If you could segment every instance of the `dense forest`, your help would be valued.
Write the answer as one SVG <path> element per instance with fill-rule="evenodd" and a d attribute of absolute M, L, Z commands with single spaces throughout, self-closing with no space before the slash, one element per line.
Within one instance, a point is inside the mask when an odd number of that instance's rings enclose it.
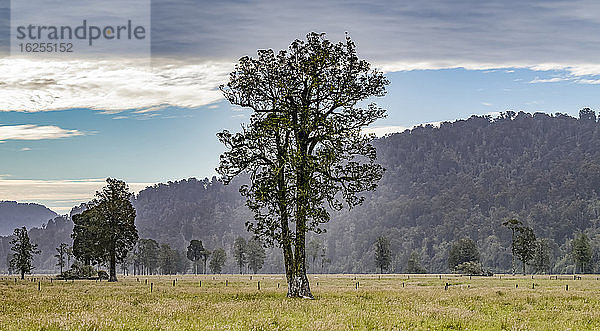
<path fill-rule="evenodd" d="M 367 194 L 363 206 L 334 213 L 325 233 L 311 236 L 308 249 L 309 272 L 375 272 L 375 242 L 381 234 L 389 238 L 392 255 L 392 272 L 406 272 L 410 261 L 418 256 L 423 267 L 429 272 L 448 272 L 448 254 L 454 241 L 468 236 L 476 242 L 483 266 L 494 272 L 508 272 L 511 268 L 511 231 L 501 224 L 509 218 L 517 218 L 532 229 L 537 237 L 545 239 L 550 249 L 551 271 L 557 273 L 572 273 L 571 242 L 577 233 L 585 232 L 592 241 L 594 272 L 600 272 L 600 197 L 600 126 L 593 111 L 584 108 L 578 118 L 562 114 L 507 112 L 496 118 L 488 116 L 474 116 L 469 119 L 443 123 L 438 127 L 427 125 L 374 140 L 380 162 L 387 170 L 377 190 Z M 229 256 L 238 235 L 249 237 L 243 225 L 251 216 L 237 190 L 244 181 L 240 179 L 227 186 L 214 179 L 191 179 L 155 185 L 140 192 L 133 200 L 137 213 L 136 222 L 140 238 L 151 238 L 183 251 L 192 239 L 202 240 L 207 249 L 224 248 Z M 30 230 L 31 239 L 39 244 L 43 255 L 36 257 L 37 271 L 54 271 L 54 247 L 70 240 L 72 225 L 68 218 L 59 217 L 49 221 L 43 228 Z M 261 272 L 283 272 L 281 252 L 267 249 L 267 257 Z M 223 272 L 237 272 L 235 262 L 229 257 Z M 0 247 L 5 255 L 8 237 L 0 238 Z"/>

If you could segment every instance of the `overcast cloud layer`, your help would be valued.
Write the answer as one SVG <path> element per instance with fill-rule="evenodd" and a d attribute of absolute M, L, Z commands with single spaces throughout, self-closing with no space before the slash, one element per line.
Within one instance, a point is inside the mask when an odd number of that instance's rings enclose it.
<path fill-rule="evenodd" d="M 565 69 L 565 78 L 580 83 L 597 83 L 600 72 L 598 57 L 600 53 L 600 2 L 590 1 L 399 1 L 310 1 L 296 2 L 270 1 L 232 1 L 210 2 L 186 0 L 172 1 L 152 1 L 152 52 L 154 65 L 151 69 L 123 55 L 101 60 L 69 58 L 62 60 L 24 60 L 9 56 L 0 61 L 0 110 L 39 111 L 78 107 L 115 111 L 126 109 L 152 109 L 166 105 L 196 107 L 211 103 L 220 98 L 217 86 L 227 80 L 227 74 L 240 56 L 253 53 L 260 48 L 284 49 L 293 38 L 302 38 L 308 31 L 324 31 L 331 39 L 340 40 L 346 30 L 358 44 L 360 55 L 387 71 L 463 67 L 471 69 L 485 69 L 507 67 L 526 67 L 538 70 Z M 69 0 L 56 0 L 54 5 L 69 8 Z M 6 11 L 0 11 L 0 22 L 7 19 Z M 44 12 L 40 11 L 39 22 L 43 22 Z"/>

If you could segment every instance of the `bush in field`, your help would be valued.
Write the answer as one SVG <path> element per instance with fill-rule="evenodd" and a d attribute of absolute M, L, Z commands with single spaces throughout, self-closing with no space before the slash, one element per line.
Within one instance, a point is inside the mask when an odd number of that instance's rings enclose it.
<path fill-rule="evenodd" d="M 84 264 L 80 262 L 75 262 L 70 269 L 61 274 L 58 278 L 65 279 L 84 279 L 91 278 L 99 276 L 99 273 L 95 270 L 93 266 Z M 101 271 L 105 274 L 107 272 Z"/>
<path fill-rule="evenodd" d="M 481 263 L 473 261 L 468 261 L 470 262 L 465 262 L 460 264 L 455 267 L 454 271 L 461 274 L 470 275 L 477 275 L 490 276 L 493 274 L 482 267 Z"/>

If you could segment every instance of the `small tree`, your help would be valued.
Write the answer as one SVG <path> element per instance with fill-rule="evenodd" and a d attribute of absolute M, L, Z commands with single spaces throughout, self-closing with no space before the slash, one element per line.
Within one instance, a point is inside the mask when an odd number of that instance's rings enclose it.
<path fill-rule="evenodd" d="M 580 273 L 584 273 L 591 268 L 590 267 L 592 256 L 592 248 L 589 239 L 585 233 L 579 233 L 575 238 L 572 243 L 572 255 L 576 266 L 575 271 L 576 273 L 578 269 Z"/>
<path fill-rule="evenodd" d="M 186 257 L 186 251 L 174 250 L 175 262 L 175 271 L 176 273 L 185 274 L 188 272 L 190 266 L 189 261 Z"/>
<path fill-rule="evenodd" d="M 548 239 L 540 239 L 536 241 L 535 250 L 533 260 L 534 273 L 548 273 L 551 268 L 551 264 L 550 247 Z"/>
<path fill-rule="evenodd" d="M 263 267 L 264 261 L 266 254 L 262 243 L 256 238 L 252 238 L 254 239 L 249 240 L 246 247 L 247 247 L 248 266 L 256 275 L 257 271 Z"/>
<path fill-rule="evenodd" d="M 33 263 L 34 254 L 40 254 L 40 252 L 37 248 L 37 244 L 31 242 L 29 238 L 28 233 L 25 227 L 15 229 L 13 235 L 14 237 L 10 243 L 12 245 L 11 250 L 14 252 L 10 261 L 10 264 L 13 270 L 19 271 L 21 275 L 21 279 L 24 279 L 25 273 L 30 273 L 33 268 L 32 261 Z"/>
<path fill-rule="evenodd" d="M 166 274 L 171 275 L 176 273 L 176 252 L 167 244 L 161 244 L 159 250 L 158 259 L 159 257 L 159 264 L 162 274 Z"/>
<path fill-rule="evenodd" d="M 378 267 L 383 274 L 385 269 L 387 271 L 391 263 L 391 257 L 390 242 L 388 238 L 384 236 L 378 236 L 375 246 L 375 262 L 377 269 Z"/>
<path fill-rule="evenodd" d="M 536 245 L 536 238 L 533 231 L 530 227 L 521 227 L 517 229 L 518 233 L 515 239 L 514 250 L 517 256 L 522 263 L 522 269 L 524 275 L 526 272 L 526 266 L 533 258 L 535 253 Z"/>
<path fill-rule="evenodd" d="M 212 272 L 220 274 L 222 272 L 222 268 L 225 264 L 227 258 L 225 250 L 221 248 L 219 248 L 213 251 L 209 266 Z"/>
<path fill-rule="evenodd" d="M 60 266 L 60 271 L 61 275 L 63 273 L 63 269 L 65 266 L 65 259 L 67 251 L 68 246 L 69 245 L 65 243 L 61 243 L 56 249 L 57 253 L 54 257 L 57 258 L 57 262 L 56 266 Z"/>
<path fill-rule="evenodd" d="M 211 255 L 211 251 L 207 250 L 209 249 L 204 249 L 201 253 L 203 264 L 203 270 L 204 274 L 207 274 L 207 263 L 208 259 Z"/>
<path fill-rule="evenodd" d="M 243 269 L 247 262 L 247 257 L 246 250 L 247 252 L 246 244 L 247 246 L 246 240 L 242 237 L 240 236 L 235 240 L 233 248 L 233 255 L 236 262 L 239 268 L 239 271 L 241 275 L 243 273 Z"/>
<path fill-rule="evenodd" d="M 476 244 L 472 239 L 465 237 L 453 243 L 449 253 L 448 260 L 448 267 L 452 272 L 456 271 L 456 267 L 461 264 L 467 262 L 479 262 L 480 254 Z"/>
<path fill-rule="evenodd" d="M 512 273 L 514 276 L 515 272 L 515 254 L 516 256 L 515 247 L 515 242 L 516 236 L 515 238 L 516 230 L 518 229 L 522 226 L 522 222 L 516 219 L 511 219 L 504 222 L 503 225 L 511 230 L 512 234 L 511 244 L 512 262 Z"/>
<path fill-rule="evenodd" d="M 137 250 L 135 254 L 134 259 L 141 267 L 141 274 L 153 274 L 159 266 L 159 243 L 152 239 L 140 239 L 137 244 Z"/>
<path fill-rule="evenodd" d="M 191 261 L 192 261 L 195 267 L 195 273 L 197 276 L 198 272 L 198 266 L 203 257 L 202 252 L 203 254 L 204 248 L 201 240 L 191 240 L 189 245 L 187 249 L 187 258 Z"/>
<path fill-rule="evenodd" d="M 420 254 L 416 251 L 413 250 L 407 262 L 407 266 L 406 271 L 408 273 L 419 274 L 423 274 L 427 272 L 425 268 L 421 265 L 421 261 Z"/>

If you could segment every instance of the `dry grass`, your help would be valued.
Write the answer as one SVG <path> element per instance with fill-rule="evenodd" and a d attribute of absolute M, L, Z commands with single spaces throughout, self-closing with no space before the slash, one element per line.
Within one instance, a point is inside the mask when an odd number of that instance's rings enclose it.
<path fill-rule="evenodd" d="M 309 329 L 314 330 L 381 329 L 509 329 L 513 330 L 536 329 L 600 329 L 600 281 L 594 276 L 585 276 L 582 280 L 564 279 L 550 280 L 549 276 L 523 277 L 459 277 L 451 275 L 406 276 L 402 275 L 337 275 L 323 275 L 311 276 L 311 286 L 317 300 L 287 299 L 284 278 L 280 275 L 241 276 L 237 275 L 204 276 L 165 276 L 121 277 L 118 283 L 87 281 L 72 282 L 41 280 L 41 291 L 38 291 L 38 282 L 29 281 L 0 280 L 0 330 L 42 329 L 47 330 L 80 329 L 87 330 L 119 329 L 154 330 L 204 329 L 251 330 Z M 260 279 L 261 291 L 256 287 Z M 177 278 L 176 287 L 171 283 Z M 445 291 L 445 283 L 451 284 Z"/>

